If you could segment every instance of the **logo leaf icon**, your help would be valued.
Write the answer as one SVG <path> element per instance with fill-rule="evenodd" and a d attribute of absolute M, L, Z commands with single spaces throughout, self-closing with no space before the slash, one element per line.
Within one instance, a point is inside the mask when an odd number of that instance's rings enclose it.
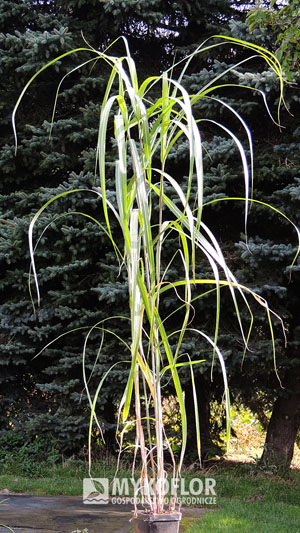
<path fill-rule="evenodd" d="M 106 485 L 102 482 L 96 479 L 94 479 L 93 482 L 95 489 L 95 491 L 99 493 L 99 495 L 101 495 L 106 494 L 107 490 L 107 489 Z"/>

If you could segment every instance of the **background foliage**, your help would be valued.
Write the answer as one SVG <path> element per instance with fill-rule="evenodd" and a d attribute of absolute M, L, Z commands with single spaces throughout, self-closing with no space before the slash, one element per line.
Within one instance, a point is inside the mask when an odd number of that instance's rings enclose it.
<path fill-rule="evenodd" d="M 250 33 L 258 26 L 260 29 L 267 28 L 271 29 L 273 34 L 276 39 L 275 44 L 279 46 L 276 51 L 276 55 L 281 62 L 287 78 L 289 81 L 293 81 L 295 71 L 299 73 L 300 69 L 300 10 L 298 0 L 292 0 L 282 3 L 275 0 L 271 0 L 268 6 L 259 5 L 248 13 L 247 17 Z"/>

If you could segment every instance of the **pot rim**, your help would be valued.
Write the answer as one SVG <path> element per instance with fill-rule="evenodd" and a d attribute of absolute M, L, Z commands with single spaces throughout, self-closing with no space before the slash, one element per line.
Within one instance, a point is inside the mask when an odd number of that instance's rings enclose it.
<path fill-rule="evenodd" d="M 178 511 L 167 511 L 163 513 L 155 513 L 138 510 L 137 515 L 134 516 L 133 519 L 143 519 L 143 520 L 148 522 L 152 522 L 156 521 L 157 522 L 162 521 L 160 522 L 171 521 L 180 521 L 182 518 L 182 513 Z"/>

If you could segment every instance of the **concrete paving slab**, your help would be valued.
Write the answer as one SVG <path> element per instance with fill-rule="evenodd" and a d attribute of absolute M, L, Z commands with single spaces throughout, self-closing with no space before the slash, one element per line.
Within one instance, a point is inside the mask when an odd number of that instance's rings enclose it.
<path fill-rule="evenodd" d="M 116 511 L 116 505 L 109 504 L 103 505 L 84 505 L 81 497 L 63 496 L 36 496 L 8 495 L 0 507 L 0 521 L 1 525 L 7 525 L 19 533 L 33 533 L 41 531 L 43 533 L 70 533 L 77 530 L 88 529 L 88 533 L 129 533 L 131 528 L 130 519 L 132 515 L 131 510 L 131 506 L 123 506 Z M 8 533 L 8 529 L 2 530 Z"/>

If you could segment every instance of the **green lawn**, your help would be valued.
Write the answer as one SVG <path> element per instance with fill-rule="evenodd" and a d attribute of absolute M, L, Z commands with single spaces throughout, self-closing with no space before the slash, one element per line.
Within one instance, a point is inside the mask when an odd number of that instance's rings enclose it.
<path fill-rule="evenodd" d="M 299 533 L 300 529 L 300 470 L 292 470 L 280 476 L 260 471 L 253 465 L 245 464 L 243 465 L 231 465 L 215 473 L 210 471 L 209 476 L 216 478 L 216 492 L 217 504 L 214 512 L 205 514 L 203 518 L 187 528 L 186 533 L 211 533 L 215 532 L 232 533 Z"/>
<path fill-rule="evenodd" d="M 262 500 L 246 501 L 240 496 L 235 498 L 222 498 L 215 512 L 206 514 L 200 521 L 187 529 L 185 533 L 216 533 L 214 532 L 231 533 L 299 533 L 300 529 L 300 505 L 277 501 Z"/>
<path fill-rule="evenodd" d="M 13 492 L 41 495 L 69 495 L 71 496 L 82 495 L 82 489 L 83 479 L 89 476 L 87 463 L 79 461 L 70 461 L 63 465 L 50 465 L 46 463 L 40 463 L 37 472 L 33 467 L 32 472 L 28 467 L 28 476 L 22 469 L 22 465 L 17 463 L 13 463 L 10 468 L 6 468 L 6 472 L 0 475 L 0 490 L 6 488 Z M 93 466 L 92 476 L 96 478 L 106 478 L 113 479 L 115 472 L 115 466 L 110 466 L 104 463 Z M 128 470 L 120 469 L 118 477 L 131 477 L 131 472 Z"/>

